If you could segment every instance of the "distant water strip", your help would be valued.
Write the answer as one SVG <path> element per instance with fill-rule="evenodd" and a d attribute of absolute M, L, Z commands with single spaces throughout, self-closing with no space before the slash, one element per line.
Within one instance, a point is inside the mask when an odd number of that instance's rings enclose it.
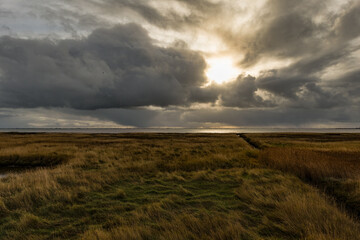
<path fill-rule="evenodd" d="M 6 132 L 29 133 L 42 133 L 40 132 L 49 133 L 264 133 L 287 132 L 292 133 L 296 132 L 321 133 L 360 133 L 360 128 L 0 128 L 0 132 Z"/>

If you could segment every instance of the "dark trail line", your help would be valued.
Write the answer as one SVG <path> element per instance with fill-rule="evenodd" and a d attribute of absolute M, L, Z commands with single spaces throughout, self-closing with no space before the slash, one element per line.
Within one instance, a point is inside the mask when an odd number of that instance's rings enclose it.
<path fill-rule="evenodd" d="M 254 141 L 250 138 L 246 136 L 246 135 L 242 133 L 237 133 L 239 134 L 235 134 L 238 136 L 248 143 L 250 146 L 254 148 L 259 150 L 263 148 L 259 143 Z"/>

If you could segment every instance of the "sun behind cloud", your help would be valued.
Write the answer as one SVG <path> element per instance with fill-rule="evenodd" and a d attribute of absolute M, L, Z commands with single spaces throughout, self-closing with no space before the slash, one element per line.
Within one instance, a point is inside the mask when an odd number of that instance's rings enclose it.
<path fill-rule="evenodd" d="M 206 75 L 209 80 L 209 82 L 214 82 L 220 84 L 234 80 L 241 73 L 240 69 L 236 67 L 232 58 L 230 57 L 224 56 L 220 56 L 222 57 L 216 57 L 207 59 L 206 61 L 208 65 L 208 67 L 206 71 Z"/>

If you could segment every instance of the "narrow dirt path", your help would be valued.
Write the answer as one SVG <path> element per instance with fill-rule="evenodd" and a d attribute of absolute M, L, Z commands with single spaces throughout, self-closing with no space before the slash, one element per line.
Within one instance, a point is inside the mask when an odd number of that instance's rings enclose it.
<path fill-rule="evenodd" d="M 248 137 L 243 133 L 237 133 L 239 134 L 235 134 L 238 136 L 248 143 L 250 146 L 256 149 L 261 150 L 263 148 L 259 143 L 255 142 L 250 138 Z"/>

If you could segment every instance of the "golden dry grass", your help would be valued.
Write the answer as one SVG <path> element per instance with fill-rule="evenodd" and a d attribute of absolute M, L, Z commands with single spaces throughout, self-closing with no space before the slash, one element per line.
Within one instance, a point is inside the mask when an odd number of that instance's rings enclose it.
<path fill-rule="evenodd" d="M 253 148 L 240 138 L 231 134 L 17 134 L 0 134 L 0 156 L 38 156 L 61 154 L 68 156 L 67 160 L 56 166 L 28 169 L 20 173 L 11 173 L 0 179 L 0 239 L 356 239 L 360 235 L 359 224 L 345 212 L 337 208 L 333 201 L 295 177 L 265 168 L 258 159 L 259 151 Z M 47 162 L 46 158 L 40 160 Z"/>
<path fill-rule="evenodd" d="M 350 151 L 340 151 L 318 150 L 302 148 L 285 147 L 283 148 L 269 148 L 264 150 L 261 154 L 261 156 L 268 166 L 292 173 L 300 177 L 305 180 L 317 182 L 321 181 L 325 178 L 333 177 L 334 178 L 355 178 L 360 176 L 360 150 Z"/>
<path fill-rule="evenodd" d="M 299 177 L 305 181 L 313 184 L 323 190 L 336 199 L 339 205 L 345 206 L 350 213 L 358 217 L 360 216 L 360 134 L 263 134 L 250 134 L 247 136 L 267 145 L 267 148 L 262 151 L 260 155 L 262 162 L 269 167 L 293 174 Z"/>

